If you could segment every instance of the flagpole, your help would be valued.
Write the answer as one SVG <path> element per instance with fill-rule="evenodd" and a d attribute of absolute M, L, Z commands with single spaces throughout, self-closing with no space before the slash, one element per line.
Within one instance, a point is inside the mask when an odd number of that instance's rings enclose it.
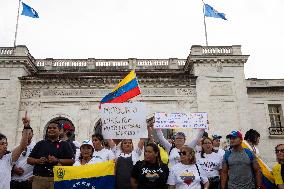
<path fill-rule="evenodd" d="M 206 42 L 206 46 L 208 46 L 208 42 L 207 33 L 206 21 L 205 16 L 205 9 L 204 11 L 205 7 L 205 4 L 203 0 L 202 0 L 203 4 L 203 13 L 204 21 L 205 35 Z"/>
<path fill-rule="evenodd" d="M 19 0 L 18 9 L 17 18 L 16 27 L 15 34 L 14 43 L 14 47 L 16 47 L 17 34 L 18 26 L 19 16 L 20 4 L 21 0 Z"/>

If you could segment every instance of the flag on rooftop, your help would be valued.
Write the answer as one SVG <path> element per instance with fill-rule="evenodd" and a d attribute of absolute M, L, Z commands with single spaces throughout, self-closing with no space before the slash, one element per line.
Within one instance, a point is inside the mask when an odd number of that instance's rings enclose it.
<path fill-rule="evenodd" d="M 23 9 L 21 15 L 22 15 L 34 18 L 39 18 L 39 15 L 38 14 L 33 8 L 22 2 Z"/>
<path fill-rule="evenodd" d="M 224 13 L 221 13 L 216 10 L 211 6 L 207 4 L 204 4 L 204 13 L 206 17 L 210 17 L 219 18 L 226 20 L 228 19 L 226 18 Z"/>
<path fill-rule="evenodd" d="M 140 94 L 142 94 L 138 85 L 138 81 L 134 70 L 132 70 L 116 87 L 112 92 L 108 94 L 101 100 L 100 104 L 107 103 L 120 103 L 125 102 L 130 99 Z"/>

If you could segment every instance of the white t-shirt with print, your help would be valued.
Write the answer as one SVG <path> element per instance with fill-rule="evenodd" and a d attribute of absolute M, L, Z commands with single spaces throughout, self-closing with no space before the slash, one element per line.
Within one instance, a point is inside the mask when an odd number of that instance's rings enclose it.
<path fill-rule="evenodd" d="M 115 155 L 116 160 L 119 157 L 123 157 L 125 158 L 133 156 L 132 157 L 133 165 L 137 164 L 135 163 L 140 160 L 140 157 L 142 153 L 142 149 L 138 148 L 134 149 L 131 153 L 127 154 L 122 152 L 120 148 L 121 147 L 115 146 L 112 150 Z"/>
<path fill-rule="evenodd" d="M 0 160 L 0 189 L 10 189 L 11 174 L 12 166 L 13 166 L 12 161 L 12 153 L 11 153 L 4 155 Z"/>
<path fill-rule="evenodd" d="M 111 150 L 104 148 L 102 150 L 98 151 L 95 150 L 93 154 L 93 158 L 92 158 L 95 164 L 96 163 L 103 162 L 111 160 L 114 160 L 115 159 L 115 155 L 114 154 Z"/>
<path fill-rule="evenodd" d="M 88 165 L 98 163 L 97 161 L 96 163 L 97 160 L 93 158 L 87 163 L 83 165 Z M 81 164 L 81 162 L 79 158 L 77 159 L 76 159 L 74 164 L 72 165 L 75 166 L 80 166 Z"/>
<path fill-rule="evenodd" d="M 200 174 L 200 176 L 197 169 L 196 164 L 187 165 L 181 164 L 183 163 L 178 163 L 171 168 L 170 171 L 167 183 L 168 184 L 176 187 L 176 189 L 201 189 L 201 185 L 200 182 L 201 180 L 204 185 L 207 181 L 208 183 L 208 179 L 204 170 L 198 165 L 197 164 Z"/>
<path fill-rule="evenodd" d="M 12 180 L 18 181 L 20 182 L 28 180 L 29 178 L 33 176 L 33 170 L 34 166 L 27 163 L 27 159 L 29 156 L 32 150 L 35 145 L 35 142 L 31 142 L 30 145 L 27 146 L 27 150 L 25 154 L 23 153 L 21 154 L 19 158 L 15 163 L 15 167 L 19 168 L 20 166 L 24 171 L 24 173 L 23 174 L 19 176 L 20 175 L 15 175 L 15 174 L 12 176 Z"/>
<path fill-rule="evenodd" d="M 210 154 L 205 154 L 204 152 L 204 158 L 201 158 L 201 154 L 200 153 L 196 154 L 197 163 L 199 164 L 206 173 L 208 178 L 217 177 L 215 176 L 220 176 L 219 171 L 221 168 L 222 170 L 222 160 L 223 160 L 222 156 L 218 153 L 213 152 Z"/>

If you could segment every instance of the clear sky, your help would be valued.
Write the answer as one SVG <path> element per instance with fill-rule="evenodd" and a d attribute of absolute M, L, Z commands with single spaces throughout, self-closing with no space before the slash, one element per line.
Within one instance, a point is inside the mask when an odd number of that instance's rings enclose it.
<path fill-rule="evenodd" d="M 34 8 L 41 18 L 35 19 L 20 15 L 17 44 L 27 46 L 34 58 L 157 58 L 186 58 L 189 54 L 191 45 L 205 45 L 202 5 L 202 0 L 22 0 L 27 4 Z M 217 10 L 226 14 L 228 21 L 214 18 L 206 18 L 209 45 L 242 45 L 242 53 L 251 55 L 245 67 L 246 78 L 279 78 L 284 79 L 284 62 L 282 58 L 284 51 L 284 27 L 283 14 L 284 0 L 204 0 Z M 18 0 L 0 0 L 0 47 L 13 46 Z"/>

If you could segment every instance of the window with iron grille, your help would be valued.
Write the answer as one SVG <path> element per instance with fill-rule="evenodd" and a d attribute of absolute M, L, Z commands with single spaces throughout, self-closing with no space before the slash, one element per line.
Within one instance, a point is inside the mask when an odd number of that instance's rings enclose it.
<path fill-rule="evenodd" d="M 269 127 L 269 131 L 270 135 L 284 135 L 284 128 L 283 113 L 282 108 L 280 104 L 270 104 L 268 105 L 269 115 L 270 119 L 271 127 Z"/>

